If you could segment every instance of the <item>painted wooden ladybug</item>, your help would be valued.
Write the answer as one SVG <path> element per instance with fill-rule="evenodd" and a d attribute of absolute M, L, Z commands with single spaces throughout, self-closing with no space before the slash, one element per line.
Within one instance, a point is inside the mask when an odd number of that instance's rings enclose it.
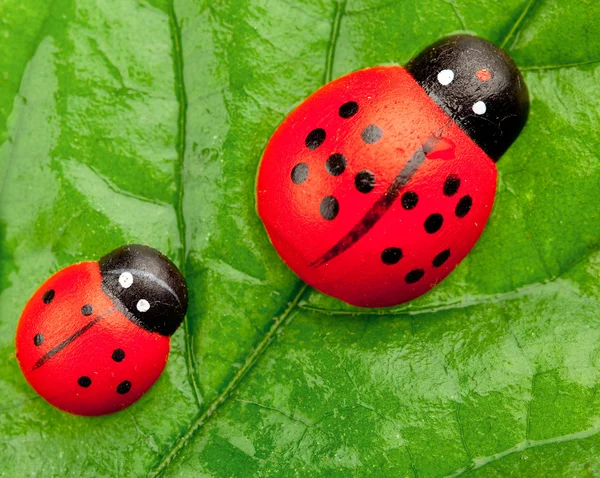
<path fill-rule="evenodd" d="M 329 83 L 310 96 L 285 119 L 268 143 L 259 170 L 257 189 L 258 211 L 270 238 L 283 260 L 310 286 L 354 305 L 369 307 L 391 306 L 416 298 L 444 279 L 468 253 L 480 236 L 493 207 L 497 176 L 495 163 L 521 132 L 528 115 L 529 101 L 525 81 L 510 57 L 490 42 L 474 36 L 461 35 L 445 38 L 425 49 L 404 68 L 397 66 L 374 67 L 355 72 Z"/>
<path fill-rule="evenodd" d="M 17 329 L 16 340 L 17 358 L 26 379 L 41 396 L 57 408 L 79 415 L 101 415 L 121 410 L 139 399 L 156 381 L 165 367 L 170 347 L 170 337 L 182 323 L 187 307 L 187 288 L 181 273 L 169 259 L 155 249 L 141 245 L 125 245 L 101 258 L 99 262 L 83 262 L 65 268 L 50 277 L 33 295 L 25 307 Z"/>

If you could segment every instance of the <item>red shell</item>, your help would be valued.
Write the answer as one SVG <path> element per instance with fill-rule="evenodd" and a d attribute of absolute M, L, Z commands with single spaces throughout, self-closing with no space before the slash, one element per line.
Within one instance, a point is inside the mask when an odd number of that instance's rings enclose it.
<path fill-rule="evenodd" d="M 285 119 L 269 142 L 260 165 L 257 188 L 258 210 L 271 240 L 283 260 L 308 284 L 325 293 L 357 306 L 372 307 L 392 306 L 418 297 L 444 279 L 467 254 L 479 238 L 491 211 L 495 195 L 497 171 L 495 164 L 431 99 L 404 68 L 396 66 L 370 68 L 350 74 L 324 86 L 306 100 Z M 416 156 L 424 145 L 435 145 L 405 186 L 397 190 L 398 195 L 381 212 L 381 204 L 391 198 L 392 184 L 409 161 Z M 360 171 L 369 171 L 375 175 L 375 187 L 368 193 L 358 192 L 354 179 Z M 339 213 L 328 221 L 320 213 L 321 203 L 326 196 L 333 196 L 339 205 Z M 347 158 L 343 173 L 333 176 L 326 168 L 327 159 L 335 153 Z M 369 144 L 362 139 L 362 134 L 369 125 L 377 125 L 383 134 L 378 141 Z M 309 148 L 305 141 L 310 132 L 318 128 L 325 130 L 325 140 L 318 146 Z M 291 180 L 292 171 L 300 162 L 308 165 L 308 177 L 299 185 Z M 425 223 L 431 214 L 442 214 L 442 227 L 434 233 L 426 233 Z M 382 255 L 389 248 L 401 249 L 401 258 L 392 264 L 383 263 Z M 410 210 L 403 207 L 402 195 L 408 192 L 417 193 L 419 202 Z M 355 101 L 359 109 L 353 116 L 341 117 L 340 106 Z M 445 194 L 444 185 L 450 176 L 449 182 L 460 180 L 458 190 L 452 195 Z M 456 213 L 460 200 L 470 196 L 472 205 L 461 209 L 461 218 Z M 447 250 L 451 253 L 442 265 L 435 257 Z M 344 237 L 353 245 L 341 251 L 339 244 Z M 368 218 L 378 206 L 380 214 L 374 222 Z M 399 255 L 397 251 L 385 258 L 393 263 Z M 326 254 L 338 244 L 338 254 Z M 469 199 L 463 199 L 463 206 L 468 206 Z"/>
<path fill-rule="evenodd" d="M 35 292 L 24 309 L 17 329 L 16 340 L 17 358 L 25 377 L 32 387 L 47 401 L 58 408 L 71 413 L 82 415 L 101 415 L 121 410 L 138 400 L 156 381 L 165 367 L 170 347 L 169 337 L 147 331 L 131 322 L 102 290 L 100 269 L 98 262 L 83 262 L 63 269 L 52 276 Z M 91 304 L 91 314 L 84 315 L 81 308 Z M 50 300 L 50 290 L 55 292 Z"/>

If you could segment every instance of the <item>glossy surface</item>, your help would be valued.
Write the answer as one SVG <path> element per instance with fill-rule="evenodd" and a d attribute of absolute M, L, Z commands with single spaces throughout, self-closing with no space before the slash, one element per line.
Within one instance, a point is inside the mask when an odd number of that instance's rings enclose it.
<path fill-rule="evenodd" d="M 370 68 L 349 74 L 320 89 L 308 98 L 285 119 L 270 140 L 260 164 L 257 185 L 258 212 L 276 249 L 286 263 L 310 286 L 353 305 L 365 307 L 385 307 L 397 305 L 422 295 L 443 280 L 469 252 L 482 232 L 493 206 L 497 176 L 495 163 L 435 104 L 404 67 L 389 66 Z"/>
<path fill-rule="evenodd" d="M 529 97 L 527 87 L 521 73 L 510 56 L 488 40 L 470 35 L 455 35 L 442 39 L 426 48 L 407 64 L 406 68 L 434 101 L 496 162 L 516 139 L 525 125 L 529 109 Z"/>
<path fill-rule="evenodd" d="M 170 4 L 129 2 L 58 1 L 46 20 L 51 3 L 26 1 L 3 4 L 0 44 L 0 82 L 0 164 L 5 178 L 0 199 L 0 434 L 0 467 L 7 476 L 36 475 L 154 476 L 293 475 L 339 476 L 346 475 L 446 476 L 470 468 L 461 476 L 597 475 L 600 454 L 599 333 L 598 329 L 600 216 L 598 209 L 600 129 L 599 63 L 580 64 L 600 59 L 599 7 L 594 3 L 508 1 L 500 3 L 465 0 L 400 2 L 358 0 L 339 5 L 332 1 L 289 2 L 241 1 L 232 4 L 188 0 L 175 3 L 181 51 L 172 44 Z M 428 296 L 384 315 L 360 313 L 311 290 L 305 290 L 272 248 L 254 208 L 255 173 L 266 142 L 289 111 L 328 80 L 374 64 L 404 63 L 442 35 L 467 30 L 504 45 L 523 70 L 533 101 L 528 127 L 500 162 L 496 206 L 480 242 L 449 278 Z M 151 391 L 122 413 L 91 419 L 61 413 L 37 397 L 23 378 L 14 355 L 14 334 L 21 309 L 33 290 L 55 270 L 132 242 L 152 244 L 185 269 L 191 295 L 187 328 L 192 360 L 185 350 L 185 325 L 173 337 L 169 364 Z M 179 228 L 177 223 L 180 185 L 184 195 Z M 190 377 L 195 377 L 200 399 L 197 403 Z M 301 297 L 286 314 L 287 302 Z"/>
<path fill-rule="evenodd" d="M 134 244 L 122 246 L 99 259 L 99 265 L 102 277 L 102 289 L 132 322 L 150 332 L 170 336 L 177 330 L 184 318 L 188 303 L 188 294 L 185 281 L 181 273 L 171 261 L 157 250 L 147 246 Z"/>
<path fill-rule="evenodd" d="M 33 295 L 23 311 L 16 334 L 16 356 L 24 376 L 37 393 L 57 408 L 79 415 L 101 415 L 118 411 L 134 403 L 151 387 L 161 374 L 167 361 L 169 350 L 169 338 L 156 333 L 150 333 L 128 319 L 101 289 L 102 278 L 98 262 L 85 262 L 70 266 L 54 274 Z"/>

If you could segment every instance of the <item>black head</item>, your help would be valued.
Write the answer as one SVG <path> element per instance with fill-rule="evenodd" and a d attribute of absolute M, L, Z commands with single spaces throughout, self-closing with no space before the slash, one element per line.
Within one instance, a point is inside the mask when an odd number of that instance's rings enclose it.
<path fill-rule="evenodd" d="M 187 308 L 187 288 L 183 276 L 174 264 L 165 256 L 151 247 L 140 245 L 125 245 L 102 257 L 99 262 L 102 278 L 102 288 L 129 319 L 146 330 L 168 336 L 172 335 L 183 321 Z"/>
<path fill-rule="evenodd" d="M 488 41 L 478 37 L 466 35 L 458 35 L 445 38 L 428 47 L 408 63 L 406 68 L 428 94 L 486 153 L 492 160 L 497 161 L 515 140 L 524 126 L 528 116 L 529 104 L 528 90 L 521 74 L 513 61 L 505 52 Z"/>

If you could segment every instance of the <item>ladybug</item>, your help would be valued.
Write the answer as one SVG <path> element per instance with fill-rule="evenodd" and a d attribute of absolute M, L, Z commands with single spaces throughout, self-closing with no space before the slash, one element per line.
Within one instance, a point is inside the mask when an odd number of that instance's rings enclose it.
<path fill-rule="evenodd" d="M 497 177 L 496 162 L 515 140 L 526 123 L 529 107 L 528 91 L 521 74 L 508 54 L 485 39 L 468 35 L 449 36 L 428 47 L 405 66 L 380 66 L 357 71 L 327 84 L 306 99 L 283 121 L 268 143 L 260 163 L 257 182 L 257 208 L 270 239 L 280 256 L 305 282 L 321 291 L 358 307 L 384 307 L 400 304 L 424 294 L 446 277 L 470 251 L 482 233 L 493 206 Z"/>
<path fill-rule="evenodd" d="M 49 278 L 33 295 L 24 308 L 16 332 L 16 355 L 23 374 L 31 386 L 48 402 L 61 410 L 80 415 L 101 415 L 118 411 L 134 403 L 155 383 L 165 367 L 170 347 L 170 337 L 183 321 L 187 308 L 187 288 L 181 273 L 168 258 L 153 248 L 142 245 L 125 245 L 104 256 L 97 262 L 84 262 L 66 267 Z"/>

